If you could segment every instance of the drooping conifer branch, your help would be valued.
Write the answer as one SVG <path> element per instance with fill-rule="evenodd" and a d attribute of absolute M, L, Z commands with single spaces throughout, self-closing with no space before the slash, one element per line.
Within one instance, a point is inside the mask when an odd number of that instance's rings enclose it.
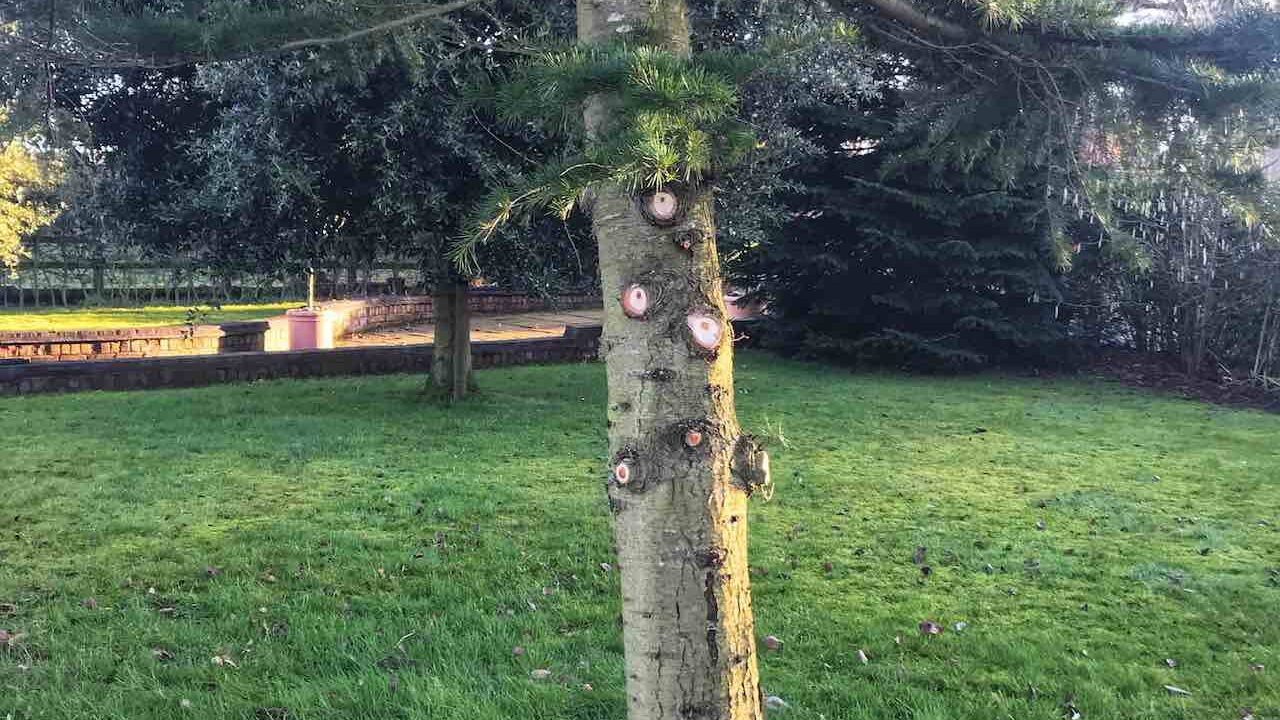
<path fill-rule="evenodd" d="M 476 210 L 470 231 L 458 240 L 450 254 L 459 266 L 474 270 L 474 250 L 508 222 L 525 220 L 538 211 L 550 210 L 565 219 L 573 211 L 589 187 L 604 182 L 633 193 L 655 192 L 672 185 L 697 187 L 738 162 L 755 146 L 755 137 L 749 127 L 737 119 L 737 84 L 748 63 L 727 64 L 717 55 L 687 58 L 654 47 L 619 44 L 610 46 L 573 47 L 547 53 L 524 65 L 499 85 L 477 89 L 473 98 L 508 124 L 537 121 L 553 132 L 572 136 L 581 136 L 582 106 L 590 97 L 606 92 L 611 99 L 610 129 L 586 150 L 494 191 Z"/>

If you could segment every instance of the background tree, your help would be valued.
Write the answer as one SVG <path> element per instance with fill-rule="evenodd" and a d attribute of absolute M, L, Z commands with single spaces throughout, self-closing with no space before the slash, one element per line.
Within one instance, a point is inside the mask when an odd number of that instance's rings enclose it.
<path fill-rule="evenodd" d="M 67 202 L 76 209 L 59 230 L 68 235 L 101 238 L 99 245 L 175 264 L 175 285 L 184 265 L 211 271 L 228 293 L 238 280 L 254 275 L 285 285 L 314 265 L 328 276 L 333 293 L 366 287 L 376 259 L 415 262 L 435 294 L 437 321 L 433 381 L 457 397 L 470 387 L 470 339 L 466 308 L 470 277 L 460 275 L 442 252 L 458 233 L 465 209 L 498 178 L 505 178 L 546 151 L 541 134 L 514 129 L 500 135 L 455 101 L 475 73 L 499 66 L 516 55 L 493 51 L 497 38 L 512 43 L 570 32 L 573 19 L 565 6 L 548 8 L 519 3 L 496 3 L 474 12 L 457 6 L 448 26 L 394 26 L 373 37 L 211 64 L 124 63 L 126 67 L 93 68 L 91 47 L 80 51 L 85 60 L 60 66 L 53 87 L 50 127 L 60 127 L 69 154 L 93 147 Z M 545 295 L 592 280 L 595 260 L 580 223 L 544 222 L 506 231 L 484 251 L 487 281 Z M 160 7 L 157 17 L 181 24 L 190 21 Z"/>
<path fill-rule="evenodd" d="M 20 140 L 12 140 L 0 147 L 0 271 L 8 271 L 15 267 L 23 252 L 22 240 L 52 220 L 56 215 L 56 209 L 51 202 L 51 194 L 56 181 L 57 169 L 35 155 Z"/>
<path fill-rule="evenodd" d="M 1127 194 L 1135 204 L 1148 192 L 1112 172 L 1108 182 L 1086 158 L 1097 138 L 1150 175 L 1135 128 L 1230 127 L 1234 144 L 1218 143 L 1229 163 L 1201 164 L 1200 186 L 1218 188 L 1231 207 L 1251 206 L 1244 176 L 1257 164 L 1275 96 L 1271 50 L 1230 52 L 1228 38 L 1275 22 L 1274 16 L 1254 12 L 1196 31 L 1118 26 L 1118 12 L 1063 5 L 980 8 L 978 23 L 947 5 L 846 4 L 865 32 L 815 73 L 808 58 L 793 65 L 786 55 L 747 86 L 747 107 L 755 87 L 762 97 L 784 99 L 752 112 L 753 121 L 794 129 L 800 142 L 774 166 L 787 221 L 768 232 L 727 238 L 734 281 L 755 288 L 782 316 L 772 340 L 793 350 L 850 360 L 951 367 L 988 362 L 1032 362 L 1062 357 L 1062 339 L 1078 332 L 1059 303 L 1077 248 L 1094 246 L 1111 201 Z M 1137 272 L 1143 264 L 1143 247 L 1117 237 L 1107 253 Z M 1088 277 L 1083 266 L 1073 276 Z"/>

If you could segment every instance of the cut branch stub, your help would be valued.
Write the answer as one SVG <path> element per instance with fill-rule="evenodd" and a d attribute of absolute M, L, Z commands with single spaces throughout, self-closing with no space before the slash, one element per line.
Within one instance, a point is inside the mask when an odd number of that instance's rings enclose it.
<path fill-rule="evenodd" d="M 686 252 L 691 252 L 699 237 L 696 231 L 690 230 L 673 235 L 673 241 L 677 248 Z"/>
<path fill-rule="evenodd" d="M 763 490 L 767 501 L 772 492 L 772 483 L 769 456 L 759 442 L 749 435 L 741 435 L 735 444 L 731 465 L 731 474 L 735 483 L 741 487 L 750 495 L 759 489 Z"/>
<path fill-rule="evenodd" d="M 677 224 L 683 216 L 683 204 L 678 194 L 668 189 L 661 189 L 642 196 L 639 203 L 642 213 L 650 223 L 658 226 L 665 227 Z"/>
<path fill-rule="evenodd" d="M 629 458 L 624 458 L 616 462 L 612 470 L 612 479 L 620 486 L 627 486 L 633 481 L 635 473 L 632 462 Z"/>
<path fill-rule="evenodd" d="M 634 491 L 642 490 L 645 485 L 638 454 L 634 448 L 628 447 L 614 455 L 610 468 L 609 481 L 618 487 Z"/>
<path fill-rule="evenodd" d="M 630 284 L 624 290 L 621 300 L 623 311 L 629 318 L 643 318 L 649 310 L 651 300 L 648 290 L 639 284 Z"/>
<path fill-rule="evenodd" d="M 724 335 L 724 325 L 722 320 L 717 316 L 705 311 L 693 311 L 687 317 L 687 325 L 691 333 L 694 344 L 699 348 L 713 354 L 718 350 Z"/>
<path fill-rule="evenodd" d="M 702 446 L 708 439 L 709 434 L 708 423 L 704 420 L 691 420 L 677 424 L 674 429 L 677 437 L 687 450 L 695 450 Z"/>

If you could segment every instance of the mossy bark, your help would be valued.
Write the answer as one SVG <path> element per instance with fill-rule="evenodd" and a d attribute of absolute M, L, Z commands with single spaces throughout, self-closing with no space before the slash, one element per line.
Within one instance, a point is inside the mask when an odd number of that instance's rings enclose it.
<path fill-rule="evenodd" d="M 642 200 L 612 187 L 598 187 L 592 202 L 593 227 L 598 243 L 606 319 L 602 351 L 608 372 L 610 468 L 608 487 L 621 575 L 628 714 L 631 720 L 683 719 L 758 720 L 761 712 L 747 561 L 747 503 L 750 487 L 734 479 L 735 455 L 744 445 L 734 408 L 732 331 L 725 310 L 717 255 L 711 192 L 706 188 L 673 188 L 680 202 L 681 214 L 665 226 L 642 211 Z M 689 52 L 688 32 L 683 2 L 643 0 L 579 0 L 579 37 L 586 42 L 606 42 L 630 32 L 655 32 L 675 52 Z M 585 117 L 592 133 L 608 132 L 608 98 L 591 101 Z"/>
<path fill-rule="evenodd" d="M 473 387 L 468 284 L 464 281 L 446 281 L 438 284 L 433 294 L 434 339 L 431 379 L 434 386 L 454 400 L 463 399 Z"/>

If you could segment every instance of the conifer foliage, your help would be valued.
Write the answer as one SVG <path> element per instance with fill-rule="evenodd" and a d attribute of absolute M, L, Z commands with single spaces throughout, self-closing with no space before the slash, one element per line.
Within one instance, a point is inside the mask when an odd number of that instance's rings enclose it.
<path fill-rule="evenodd" d="M 566 220 L 591 186 L 602 182 L 636 193 L 674 186 L 695 187 L 703 185 L 739 161 L 754 147 L 755 135 L 737 116 L 739 75 L 751 69 L 747 59 L 708 54 L 685 57 L 651 45 L 620 43 L 606 46 L 578 46 L 542 53 L 493 85 L 480 89 L 474 98 L 510 126 L 535 121 L 565 140 L 566 149 L 584 148 L 497 189 L 477 207 L 471 230 L 454 246 L 453 257 L 463 266 L 473 265 L 475 248 L 489 239 L 503 224 L 547 210 Z M 591 97 L 609 96 L 608 125 L 592 143 L 583 147 L 582 108 Z"/>

